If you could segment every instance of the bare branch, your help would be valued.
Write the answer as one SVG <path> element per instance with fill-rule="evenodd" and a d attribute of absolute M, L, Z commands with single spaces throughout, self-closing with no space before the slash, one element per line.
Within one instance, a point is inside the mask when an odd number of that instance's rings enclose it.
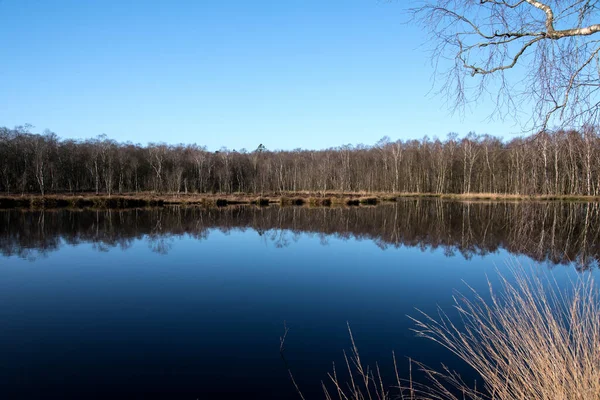
<path fill-rule="evenodd" d="M 528 109 L 533 111 L 523 130 L 534 132 L 547 129 L 551 124 L 557 127 L 579 127 L 592 122 L 597 112 L 594 107 L 600 100 L 597 90 L 600 86 L 599 42 L 592 36 L 600 32 L 598 0 L 579 0 L 575 1 L 549 0 L 425 0 L 422 6 L 410 10 L 414 21 L 426 28 L 433 44 L 432 59 L 441 82 L 439 92 L 446 96 L 453 111 L 463 111 L 468 104 L 475 104 L 487 96 L 495 105 L 494 118 L 512 117 L 517 121 L 521 119 L 519 114 Z"/>

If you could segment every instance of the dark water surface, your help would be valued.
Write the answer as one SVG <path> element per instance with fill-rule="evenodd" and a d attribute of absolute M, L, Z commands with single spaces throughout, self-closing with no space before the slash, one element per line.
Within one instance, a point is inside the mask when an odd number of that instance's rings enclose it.
<path fill-rule="evenodd" d="M 495 268 L 504 270 L 508 260 L 551 271 L 560 281 L 574 271 L 596 270 L 600 259 L 600 205 L 579 203 L 466 203 L 441 201 L 409 200 L 385 206 L 352 208 L 246 207 L 216 209 L 174 208 L 119 211 L 0 211 L 0 399 L 88 399 L 92 398 L 189 399 L 221 398 L 268 399 L 296 398 L 278 349 L 284 321 L 290 329 L 286 342 L 286 357 L 306 398 L 323 398 L 320 386 L 335 361 L 339 367 L 350 344 L 345 322 L 349 321 L 364 361 L 373 365 L 377 360 L 386 379 L 393 376 L 391 350 L 399 357 L 399 374 L 408 376 L 406 356 L 436 367 L 442 362 L 460 371 L 466 379 L 475 379 L 474 374 L 438 346 L 413 335 L 407 314 L 416 315 L 415 308 L 434 313 L 438 304 L 454 315 L 450 306 L 453 289 L 464 289 L 463 280 L 484 292 L 487 273 L 493 279 Z"/>

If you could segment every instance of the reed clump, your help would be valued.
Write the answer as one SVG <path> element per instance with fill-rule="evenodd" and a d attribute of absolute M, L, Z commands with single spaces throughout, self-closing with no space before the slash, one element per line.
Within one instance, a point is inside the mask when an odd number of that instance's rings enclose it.
<path fill-rule="evenodd" d="M 106 208 L 111 209 L 134 208 L 153 206 L 161 206 L 165 204 L 164 199 L 145 197 L 134 197 L 122 195 L 110 196 L 99 196 L 91 195 L 87 196 L 65 195 L 48 195 L 42 196 L 0 197 L 0 208 L 25 208 L 42 209 L 65 208 Z"/>
<path fill-rule="evenodd" d="M 270 202 L 268 198 L 260 197 L 250 201 L 251 204 L 257 205 L 262 207 L 267 206 L 268 206 Z"/>
<path fill-rule="evenodd" d="M 359 199 L 361 205 L 375 205 L 378 203 L 378 199 L 375 197 L 363 197 Z"/>
<path fill-rule="evenodd" d="M 332 205 L 332 199 L 328 197 L 322 197 L 324 198 L 318 197 L 312 197 L 308 199 L 308 204 L 311 206 L 321 206 L 328 207 Z"/>
<path fill-rule="evenodd" d="M 205 207 L 226 207 L 229 203 L 228 199 L 222 198 L 202 198 L 199 203 L 200 204 Z"/>
<path fill-rule="evenodd" d="M 280 205 L 285 206 L 300 206 L 304 204 L 305 200 L 301 198 L 300 198 L 281 197 L 280 200 Z"/>
<path fill-rule="evenodd" d="M 544 196 L 531 196 L 519 194 L 511 194 L 489 193 L 460 193 L 456 194 L 443 194 L 439 197 L 446 199 L 469 200 L 512 200 L 516 201 L 529 200 L 536 200 L 534 199 L 542 200 Z"/>
<path fill-rule="evenodd" d="M 378 366 L 373 370 L 362 363 L 351 331 L 352 348 L 350 358 L 345 357 L 351 381 L 343 384 L 335 371 L 329 375 L 331 384 L 323 386 L 327 400 L 338 397 L 354 400 L 373 398 L 384 399 L 439 400 L 504 400 L 525 399 L 548 400 L 587 400 L 600 398 L 600 304 L 597 287 L 591 276 L 578 277 L 564 290 L 548 275 L 541 277 L 520 267 L 511 267 L 509 278 L 500 275 L 500 289 L 496 292 L 489 283 L 489 298 L 485 299 L 469 287 L 469 295 L 455 294 L 455 307 L 460 315 L 459 322 L 451 320 L 442 309 L 436 318 L 423 313 L 417 318 L 412 318 L 416 325 L 415 332 L 420 336 L 432 340 L 452 352 L 479 374 L 482 380 L 472 385 L 465 383 L 459 374 L 444 367 L 439 371 L 411 361 L 425 376 L 425 382 L 413 382 L 412 375 L 402 380 L 396 370 L 396 381 L 393 386 L 384 386 Z"/>

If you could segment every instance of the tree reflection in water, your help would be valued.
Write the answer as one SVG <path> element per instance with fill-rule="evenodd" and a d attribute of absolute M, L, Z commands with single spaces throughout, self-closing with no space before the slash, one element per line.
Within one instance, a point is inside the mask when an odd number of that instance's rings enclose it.
<path fill-rule="evenodd" d="M 270 206 L 262 208 L 247 206 L 221 208 L 177 207 L 124 210 L 88 210 L 24 211 L 12 210 L 0 211 L 0 253 L 4 256 L 17 256 L 30 259 L 42 257 L 66 244 L 71 245 L 90 243 L 99 251 L 107 251 L 113 248 L 127 249 L 134 241 L 146 240 L 153 251 L 163 254 L 169 253 L 176 238 L 183 235 L 200 240 L 207 239 L 212 228 L 226 233 L 235 230 L 253 229 L 277 247 L 287 247 L 298 241 L 301 234 L 317 235 L 323 245 L 327 245 L 329 238 L 372 240 L 382 249 L 390 247 L 417 247 L 423 250 L 442 248 L 447 256 L 459 254 L 468 259 L 475 255 L 484 255 L 502 249 L 516 255 L 525 255 L 537 261 L 553 265 L 575 263 L 580 270 L 598 267 L 600 260 L 600 220 L 598 203 L 553 202 L 494 202 L 486 203 L 415 199 L 373 207 L 327 208 L 287 207 Z"/>

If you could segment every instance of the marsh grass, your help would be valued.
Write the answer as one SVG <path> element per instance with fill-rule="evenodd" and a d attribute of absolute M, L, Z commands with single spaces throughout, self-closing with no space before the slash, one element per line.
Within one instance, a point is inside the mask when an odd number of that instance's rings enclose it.
<path fill-rule="evenodd" d="M 596 196 L 564 195 L 526 195 L 487 193 L 448 194 L 430 193 L 347 192 L 326 191 L 321 193 L 313 192 L 289 192 L 263 193 L 257 199 L 256 194 L 238 192 L 229 194 L 217 193 L 159 193 L 149 192 L 114 194 L 74 193 L 52 194 L 42 196 L 37 194 L 13 195 L 0 195 L 0 209 L 19 208 L 60 208 L 64 207 L 81 208 L 125 208 L 170 205 L 200 205 L 210 207 L 233 205 L 255 204 L 262 205 L 279 203 L 284 206 L 294 206 L 307 204 L 314 207 L 369 205 L 373 205 L 385 202 L 396 202 L 402 199 L 425 199 L 434 198 L 461 201 L 553 201 L 594 202 L 600 201 L 600 197 Z"/>
<path fill-rule="evenodd" d="M 383 196 L 381 199 L 382 201 L 387 202 L 396 202 L 398 201 L 398 197 L 393 195 L 389 196 Z"/>
<path fill-rule="evenodd" d="M 378 202 L 378 198 L 374 197 L 364 197 L 359 199 L 359 202 L 364 205 L 376 205 Z"/>
<path fill-rule="evenodd" d="M 305 200 L 299 197 L 295 198 L 285 197 L 281 197 L 279 202 L 281 206 L 300 206 L 304 204 Z"/>
<path fill-rule="evenodd" d="M 439 197 L 443 199 L 462 200 L 482 200 L 505 201 L 588 201 L 592 202 L 599 201 L 600 197 L 596 196 L 578 195 L 575 194 L 571 195 L 537 195 L 515 194 L 491 193 L 462 193 L 458 194 L 444 194 L 432 195 L 429 197 Z"/>
<path fill-rule="evenodd" d="M 579 276 L 564 289 L 547 274 L 540 276 L 519 266 L 511 266 L 507 278 L 499 273 L 500 285 L 496 290 L 488 280 L 489 298 L 485 298 L 468 286 L 468 296 L 458 293 L 454 296 L 455 308 L 460 315 L 459 322 L 453 321 L 441 308 L 435 318 L 420 311 L 420 316 L 413 318 L 417 335 L 432 340 L 447 349 L 476 371 L 482 379 L 478 385 L 465 383 L 457 373 L 443 366 L 439 371 L 409 360 L 411 375 L 403 379 L 398 376 L 396 358 L 393 354 L 396 380 L 392 386 L 385 386 L 378 365 L 371 369 L 363 363 L 349 327 L 352 346 L 350 356 L 345 355 L 344 371 L 350 377 L 344 384 L 335 366 L 329 376 L 330 384 L 323 384 L 326 399 L 362 400 L 367 399 L 444 400 L 530 400 L 587 400 L 600 398 L 600 311 L 598 289 L 591 275 Z M 413 382 L 412 371 L 413 364 L 425 377 L 425 382 Z"/>
<path fill-rule="evenodd" d="M 110 196 L 102 196 L 88 195 L 84 196 L 70 195 L 48 195 L 46 196 L 0 196 L 0 209 L 11 208 L 25 208 L 42 209 L 65 208 L 108 208 L 113 209 L 122 208 L 133 208 L 164 205 L 164 200 L 159 198 L 149 198 L 116 195 Z"/>
<path fill-rule="evenodd" d="M 328 207 L 332 205 L 332 199 L 328 197 L 323 198 L 319 197 L 311 197 L 308 199 L 308 203 L 311 207 L 312 206 Z"/>
<path fill-rule="evenodd" d="M 251 204 L 257 205 L 262 207 L 267 206 L 269 205 L 270 201 L 268 198 L 262 197 L 258 197 L 258 198 L 251 200 L 250 203 Z"/>

